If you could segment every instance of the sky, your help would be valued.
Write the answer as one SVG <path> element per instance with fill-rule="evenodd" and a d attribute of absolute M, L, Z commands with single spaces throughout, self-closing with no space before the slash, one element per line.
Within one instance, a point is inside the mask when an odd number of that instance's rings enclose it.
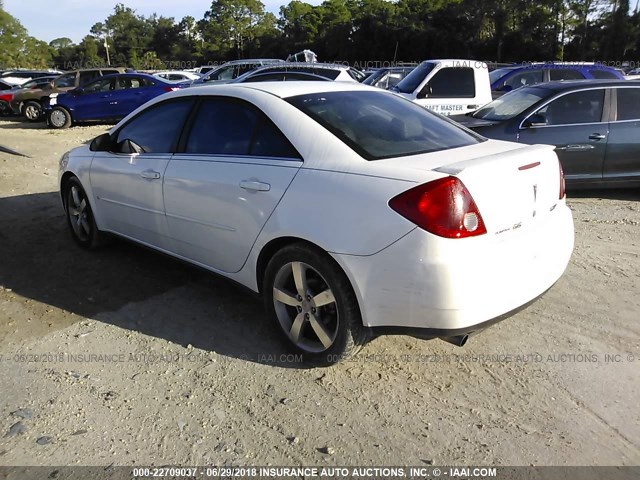
<path fill-rule="evenodd" d="M 71 38 L 74 42 L 79 43 L 85 35 L 89 34 L 90 29 L 95 23 L 104 21 L 112 12 L 117 3 L 122 3 L 135 10 L 137 14 L 147 16 L 154 13 L 167 17 L 173 17 L 178 21 L 188 15 L 200 20 L 211 5 L 211 0 L 97 0 L 5 0 L 5 10 L 18 19 L 28 31 L 30 35 L 47 42 L 56 38 L 65 37 Z M 262 0 L 267 10 L 277 15 L 281 5 L 288 3 L 288 0 Z M 319 4 L 321 1 L 307 1 L 312 4 Z"/>

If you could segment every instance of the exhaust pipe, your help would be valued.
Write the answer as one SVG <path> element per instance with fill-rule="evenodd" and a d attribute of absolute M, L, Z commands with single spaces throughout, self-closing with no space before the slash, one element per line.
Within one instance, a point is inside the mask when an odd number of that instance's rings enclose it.
<path fill-rule="evenodd" d="M 465 345 L 469 337 L 468 333 L 463 335 L 460 335 L 448 337 L 439 337 L 441 341 L 442 340 L 453 345 L 461 347 Z"/>

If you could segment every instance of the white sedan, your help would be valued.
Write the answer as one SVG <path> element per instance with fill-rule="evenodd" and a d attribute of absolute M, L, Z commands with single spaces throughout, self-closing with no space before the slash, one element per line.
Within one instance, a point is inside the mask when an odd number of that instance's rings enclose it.
<path fill-rule="evenodd" d="M 201 76 L 193 72 L 183 71 L 163 71 L 154 73 L 152 75 L 169 81 L 180 82 L 190 82 L 199 79 Z"/>
<path fill-rule="evenodd" d="M 382 333 L 404 333 L 426 338 L 440 338 L 462 346 L 471 333 L 476 333 L 540 296 L 561 277 L 573 250 L 573 220 L 565 199 L 563 175 L 553 148 L 488 140 L 393 94 L 361 85 L 336 82 L 270 82 L 203 87 L 169 93 L 147 103 L 89 145 L 79 147 L 62 156 L 59 174 L 61 197 L 75 242 L 86 248 L 98 247 L 109 233 L 130 239 L 220 274 L 263 294 L 267 312 L 289 346 L 314 363 L 330 364 L 356 351 L 370 336 Z"/>

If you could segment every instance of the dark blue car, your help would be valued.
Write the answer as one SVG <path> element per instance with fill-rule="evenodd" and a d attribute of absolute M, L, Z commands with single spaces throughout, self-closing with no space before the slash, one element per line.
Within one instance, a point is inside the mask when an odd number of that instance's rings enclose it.
<path fill-rule="evenodd" d="M 171 83 L 160 78 L 140 73 L 124 73 L 104 76 L 81 87 L 62 94 L 53 94 L 43 102 L 47 123 L 53 128 L 57 129 L 70 127 L 73 123 L 95 121 L 116 121 L 123 118 L 148 101 L 164 93 L 184 87 L 186 84 Z"/>
<path fill-rule="evenodd" d="M 598 64 L 581 62 L 575 63 L 533 63 L 524 65 L 520 64 L 496 69 L 489 73 L 493 97 L 496 98 L 502 94 L 523 86 L 527 86 L 550 81 L 596 79 L 608 80 L 625 79 L 623 75 L 614 69 L 609 67 Z"/>

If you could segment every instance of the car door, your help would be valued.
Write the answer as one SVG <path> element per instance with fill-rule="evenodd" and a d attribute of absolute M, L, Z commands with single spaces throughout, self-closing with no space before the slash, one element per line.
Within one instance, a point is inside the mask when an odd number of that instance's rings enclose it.
<path fill-rule="evenodd" d="M 614 111 L 612 115 L 612 121 L 609 125 L 609 136 L 606 149 L 603 173 L 603 180 L 614 181 L 640 180 L 640 87 L 625 87 L 612 88 Z"/>
<path fill-rule="evenodd" d="M 417 94 L 415 102 L 442 115 L 447 115 L 463 114 L 477 109 L 479 106 L 476 101 L 476 96 L 475 73 L 473 68 L 467 67 L 445 67 L 438 70 L 421 89 Z"/>
<path fill-rule="evenodd" d="M 114 107 L 113 92 L 115 88 L 115 77 L 109 78 L 101 78 L 89 83 L 80 90 L 74 90 L 75 110 L 73 114 L 75 120 L 95 120 L 112 118 Z"/>
<path fill-rule="evenodd" d="M 90 176 L 95 202 L 104 222 L 102 228 L 168 251 L 173 250 L 165 217 L 163 195 L 163 178 L 186 118 L 192 107 L 193 101 L 190 97 L 163 102 L 146 109 L 113 134 L 116 152 L 97 152 L 91 165 Z M 127 141 L 131 141 L 141 149 L 141 153 L 127 153 Z"/>
<path fill-rule="evenodd" d="M 556 145 L 556 152 L 562 164 L 567 181 L 596 182 L 601 180 L 608 133 L 608 110 L 609 94 L 606 88 L 589 88 L 583 90 L 566 93 L 557 96 L 533 113 L 536 117 L 530 116 L 521 123 L 518 140 L 523 143 L 532 144 L 547 144 Z M 537 120 L 534 124 L 528 126 L 528 119 Z"/>
<path fill-rule="evenodd" d="M 242 268 L 257 237 L 302 164 L 301 157 L 277 127 L 259 110 L 247 102 L 223 97 L 207 97 L 201 103 L 184 146 L 184 152 L 174 155 L 165 174 L 164 191 L 166 216 L 171 236 L 175 240 L 178 254 L 193 261 L 223 272 L 237 272 Z"/>
<path fill-rule="evenodd" d="M 153 88 L 153 84 L 143 77 L 127 76 L 122 76 L 117 79 L 116 88 L 114 95 L 114 106 L 115 118 L 123 118 L 134 110 L 148 101 L 158 95 Z"/>

